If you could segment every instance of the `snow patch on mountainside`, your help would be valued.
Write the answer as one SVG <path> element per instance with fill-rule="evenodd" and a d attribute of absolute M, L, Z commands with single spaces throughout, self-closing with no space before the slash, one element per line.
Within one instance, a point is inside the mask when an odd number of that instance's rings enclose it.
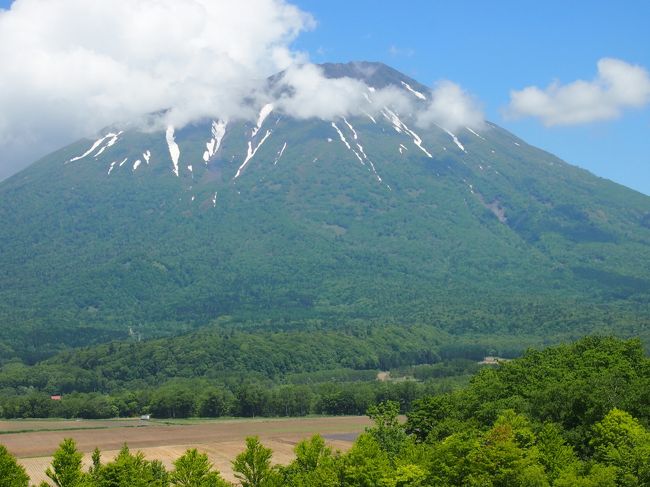
<path fill-rule="evenodd" d="M 94 158 L 96 158 L 101 154 L 108 148 L 114 145 L 117 141 L 119 137 L 123 132 L 121 131 L 116 134 L 112 134 L 109 139 L 107 143 L 99 149 L 99 150 L 94 156 Z"/>
<path fill-rule="evenodd" d="M 331 126 L 336 130 L 339 136 L 341 141 L 345 144 L 348 149 L 351 150 L 351 146 L 350 145 L 347 141 L 345 137 L 341 131 L 338 127 L 335 122 L 331 122 Z"/>
<path fill-rule="evenodd" d="M 110 134 L 106 136 L 95 141 L 89 149 L 81 155 L 70 159 L 66 162 L 73 162 L 81 159 L 91 154 L 108 136 L 113 134 Z"/>
<path fill-rule="evenodd" d="M 357 158 L 361 163 L 362 165 L 366 165 L 363 159 L 349 143 L 337 125 L 333 122 L 331 122 L 332 127 L 337 131 L 341 140 L 346 146 L 350 151 L 352 151 Z"/>
<path fill-rule="evenodd" d="M 203 154 L 203 159 L 207 165 L 207 163 L 218 151 L 226 131 L 227 121 L 220 120 L 216 121 L 213 121 L 211 128 L 212 137 L 209 142 L 206 143 L 206 150 Z"/>
<path fill-rule="evenodd" d="M 174 132 L 174 127 L 170 125 L 167 127 L 166 134 L 166 140 L 170 154 L 173 165 L 173 171 L 176 176 L 179 177 L 179 167 L 180 149 L 178 145 L 175 141 Z"/>
<path fill-rule="evenodd" d="M 415 90 L 407 83 L 401 80 L 401 84 L 410 92 L 418 98 L 422 100 L 426 100 L 427 98 L 425 95 L 420 92 Z"/>
<path fill-rule="evenodd" d="M 343 133 L 336 124 L 335 122 L 331 122 L 331 126 L 335 129 L 338 134 L 340 139 L 350 151 L 352 151 L 361 164 L 365 167 L 367 162 L 372 172 L 380 183 L 384 181 L 378 173 L 374 164 L 365 152 L 364 147 L 358 142 L 355 143 L 358 149 L 358 153 L 350 144 Z M 344 122 L 348 127 L 353 135 L 354 139 L 358 140 L 358 135 L 353 126 L 343 117 Z"/>
<path fill-rule="evenodd" d="M 252 132 L 252 138 L 258 133 L 261 128 L 264 121 L 272 111 L 275 105 L 269 103 L 263 106 L 259 113 L 256 126 Z"/>
<path fill-rule="evenodd" d="M 358 138 L 358 136 L 353 126 L 349 123 L 345 117 L 343 119 L 345 123 L 350 129 L 353 134 L 353 137 L 356 141 Z"/>
<path fill-rule="evenodd" d="M 252 141 L 248 141 L 248 146 L 247 155 L 244 161 L 238 169 L 236 174 L 233 179 L 237 179 L 241 174 L 243 170 L 249 162 L 255 155 L 258 150 L 263 144 L 271 134 L 271 130 L 267 130 L 266 133 L 260 142 L 253 149 L 252 145 Z"/>
<path fill-rule="evenodd" d="M 92 154 L 95 150 L 100 149 L 93 155 L 96 159 L 106 148 L 110 147 L 116 143 L 119 137 L 124 131 L 120 131 L 116 133 L 109 133 L 95 141 L 88 150 L 79 156 L 74 157 L 67 161 L 66 160 L 66 164 L 72 162 L 82 159 Z M 104 143 L 108 138 L 108 141 L 105 145 Z"/>
<path fill-rule="evenodd" d="M 277 156 L 274 162 L 274 164 L 275 166 L 282 156 L 287 146 L 287 142 L 284 142 L 284 143 L 281 149 L 278 151 Z"/>
<path fill-rule="evenodd" d="M 422 146 L 422 139 L 403 122 L 401 120 L 397 115 L 387 107 L 385 107 L 381 112 L 385 118 L 391 122 L 396 131 L 400 133 L 403 131 L 405 132 L 413 138 L 413 143 L 421 150 L 430 158 L 434 158 L 431 154 L 427 149 Z"/>
<path fill-rule="evenodd" d="M 372 171 L 377 179 L 381 184 L 382 180 L 382 179 L 378 173 L 373 162 L 369 159 L 365 152 L 363 147 L 361 144 L 357 143 L 357 145 L 364 159 L 368 162 L 370 166 Z"/>
<path fill-rule="evenodd" d="M 483 140 L 487 140 L 484 137 L 479 134 L 469 127 L 465 127 L 467 130 L 476 136 L 482 139 Z"/>
<path fill-rule="evenodd" d="M 452 137 L 452 139 L 457 146 L 464 152 L 467 153 L 467 152 L 462 144 L 456 136 L 456 135 L 446 129 L 443 129 L 446 133 Z"/>

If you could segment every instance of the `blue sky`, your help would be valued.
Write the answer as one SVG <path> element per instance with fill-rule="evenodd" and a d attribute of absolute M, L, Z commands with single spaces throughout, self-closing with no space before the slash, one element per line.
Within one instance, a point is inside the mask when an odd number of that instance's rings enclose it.
<path fill-rule="evenodd" d="M 624 109 L 618 118 L 575 125 L 545 126 L 536 118 L 509 119 L 503 114 L 510 100 L 510 91 L 532 86 L 544 89 L 555 80 L 564 85 L 580 79 L 589 81 L 597 77 L 597 60 L 610 57 L 650 70 L 650 2 L 639 0 L 617 2 L 605 1 L 470 1 L 441 2 L 430 0 L 377 1 L 295 0 L 291 2 L 315 16 L 317 27 L 299 36 L 293 47 L 306 51 L 313 62 L 344 62 L 354 60 L 382 61 L 429 86 L 444 78 L 459 84 L 479 99 L 488 119 L 506 128 L 530 143 L 556 154 L 566 161 L 650 195 L 650 106 Z M 0 0 L 0 8 L 9 8 L 9 0 Z"/>

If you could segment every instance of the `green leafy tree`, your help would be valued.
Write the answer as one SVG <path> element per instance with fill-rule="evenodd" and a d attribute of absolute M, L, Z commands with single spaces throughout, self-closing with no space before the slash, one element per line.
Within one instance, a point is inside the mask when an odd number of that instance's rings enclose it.
<path fill-rule="evenodd" d="M 575 468 L 568 468 L 561 472 L 557 479 L 553 482 L 553 487 L 618 487 L 616 476 L 616 468 L 611 466 L 608 467 L 598 463 L 584 463 Z"/>
<path fill-rule="evenodd" d="M 308 440 L 304 440 L 297 444 L 294 450 L 296 457 L 294 461 L 286 467 L 281 469 L 285 485 L 293 487 L 335 487 L 339 485 L 339 466 L 338 457 L 333 455 L 331 448 L 327 447 L 323 439 L 320 435 L 316 435 Z"/>
<path fill-rule="evenodd" d="M 381 447 L 375 437 L 370 434 L 365 433 L 358 438 L 353 446 L 345 456 L 343 460 L 342 484 L 358 487 L 377 487 L 385 479 L 391 477 L 394 468 L 388 455 Z"/>
<path fill-rule="evenodd" d="M 22 466 L 18 464 L 14 456 L 10 454 L 4 445 L 0 445 L 0 487 L 27 487 L 29 483 L 29 478 Z"/>
<path fill-rule="evenodd" d="M 536 439 L 526 418 L 511 411 L 507 411 L 499 417 L 492 428 L 482 436 L 481 440 L 469 455 L 469 474 L 466 481 L 472 485 L 479 485 L 483 483 L 496 487 L 535 486 L 543 487 L 549 485 L 543 466 L 539 462 L 539 453 L 535 445 Z"/>
<path fill-rule="evenodd" d="M 246 437 L 246 449 L 236 457 L 232 464 L 235 476 L 240 482 L 243 487 L 277 487 L 281 486 L 281 478 L 276 469 L 272 467 L 271 462 L 272 450 L 263 446 L 259 441 L 259 437 Z"/>
<path fill-rule="evenodd" d="M 159 461 L 150 462 L 144 459 L 144 455 L 140 452 L 132 454 L 127 445 L 124 445 L 117 456 L 114 461 L 108 463 L 102 466 L 97 473 L 94 482 L 98 487 L 167 487 L 169 484 L 168 475 L 163 466 Z"/>
<path fill-rule="evenodd" d="M 617 480 L 620 485 L 650 485 L 650 433 L 636 419 L 626 412 L 618 409 L 612 409 L 602 421 L 594 425 L 592 438 L 590 444 L 594 451 L 594 458 L 604 464 L 613 466 L 617 468 Z"/>
<path fill-rule="evenodd" d="M 559 476 L 561 472 L 571 469 L 578 464 L 578 459 L 572 447 L 568 445 L 562 435 L 562 430 L 559 425 L 552 423 L 545 423 L 538 433 L 537 438 L 537 445 L 539 453 L 539 460 L 545 470 L 550 481 L 553 482 Z"/>
<path fill-rule="evenodd" d="M 171 472 L 169 477 L 171 485 L 175 487 L 227 487 L 229 484 L 220 477 L 219 472 L 212 470 L 213 466 L 209 461 L 207 455 L 203 453 L 199 453 L 196 449 L 188 449 L 185 453 L 174 462 L 175 469 Z"/>
<path fill-rule="evenodd" d="M 82 470 L 82 453 L 78 451 L 74 439 L 68 438 L 63 440 L 54 454 L 51 466 L 47 468 L 46 474 L 53 482 L 56 487 L 75 487 L 83 485 L 85 476 Z"/>
<path fill-rule="evenodd" d="M 382 487 L 420 487 L 425 485 L 427 474 L 426 470 L 422 466 L 413 464 L 399 465 L 390 476 L 382 478 L 379 485 Z"/>
<path fill-rule="evenodd" d="M 428 437 L 432 440 L 440 440 L 447 437 L 463 428 L 462 411 L 461 407 L 462 401 L 459 396 L 459 392 L 452 394 L 448 394 L 428 396 L 414 402 L 413 408 L 407 415 L 406 432 L 415 436 L 418 441 L 425 441 Z"/>
<path fill-rule="evenodd" d="M 101 454 L 100 450 L 96 447 L 93 451 L 91 458 L 92 460 L 92 465 L 89 471 L 89 475 L 94 478 L 98 474 L 101 469 Z"/>
<path fill-rule="evenodd" d="M 204 417 L 218 417 L 225 416 L 231 413 L 234 396 L 230 391 L 225 391 L 220 389 L 212 388 L 206 392 L 201 401 L 199 408 L 200 415 Z"/>
<path fill-rule="evenodd" d="M 380 448 L 388 454 L 392 462 L 406 444 L 407 440 L 407 436 L 402 425 L 399 422 L 398 416 L 400 411 L 400 406 L 398 402 L 394 401 L 387 401 L 368 408 L 367 414 L 375 423 L 374 427 L 368 428 L 367 432 L 375 438 Z"/>

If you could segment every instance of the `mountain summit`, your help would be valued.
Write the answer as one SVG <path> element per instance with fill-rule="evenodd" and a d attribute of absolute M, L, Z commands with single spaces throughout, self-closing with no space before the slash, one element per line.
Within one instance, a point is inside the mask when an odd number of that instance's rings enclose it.
<path fill-rule="evenodd" d="M 641 330 L 647 323 L 650 288 L 650 198 L 570 165 L 486 121 L 482 128 L 419 128 L 411 115 L 388 105 L 362 116 L 300 120 L 285 115 L 270 104 L 262 105 L 254 122 L 217 119 L 157 132 L 142 132 L 135 128 L 116 127 L 52 153 L 0 185 L 0 306 L 2 359 L 38 360 L 62 347 L 83 345 L 133 335 L 173 334 L 220 319 L 299 326 L 341 326 L 353 319 L 377 323 L 426 323 L 452 333 L 553 334 L 595 330 Z M 370 87 L 365 95 L 372 104 L 375 91 L 388 87 L 401 90 L 416 103 L 427 103 L 432 93 L 418 82 L 380 63 L 323 64 L 325 76 L 360 79 Z"/>

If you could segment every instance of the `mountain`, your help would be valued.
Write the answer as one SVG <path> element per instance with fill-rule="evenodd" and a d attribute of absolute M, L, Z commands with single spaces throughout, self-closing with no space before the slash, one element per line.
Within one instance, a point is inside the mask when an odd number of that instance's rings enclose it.
<path fill-rule="evenodd" d="M 647 333 L 650 310 L 650 198 L 563 162 L 488 121 L 482 129 L 418 129 L 410 115 L 384 107 L 379 114 L 332 120 L 290 118 L 268 105 L 260 107 L 257 123 L 211 120 L 161 132 L 143 132 L 132 126 L 108 128 L 95 139 L 85 139 L 56 151 L 0 184 L 0 356 L 3 362 L 16 357 L 31 363 L 62 349 L 120 339 L 174 335 L 216 322 L 295 328 L 317 325 L 334 328 L 351 324 L 417 324 L 438 328 L 451 336 L 494 335 L 519 337 L 523 345 L 530 336 L 547 337 L 588 332 Z M 426 87 L 381 63 L 323 64 L 327 77 L 356 77 L 376 89 L 393 85 L 423 104 L 432 95 Z"/>

